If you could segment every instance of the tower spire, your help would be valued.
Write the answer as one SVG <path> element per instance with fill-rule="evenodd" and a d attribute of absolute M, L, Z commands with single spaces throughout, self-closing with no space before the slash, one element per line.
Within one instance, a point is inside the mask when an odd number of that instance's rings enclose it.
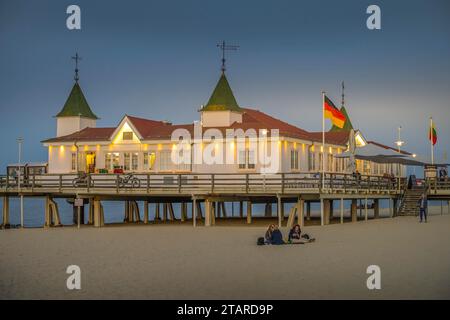
<path fill-rule="evenodd" d="M 222 60 L 221 58 L 222 64 L 221 69 L 222 73 L 224 73 L 226 69 L 225 64 L 226 60 L 225 55 L 225 51 L 231 51 L 231 50 L 235 51 L 240 47 L 237 45 L 227 45 L 223 40 L 222 43 L 217 44 L 217 46 L 222 52 Z"/>
<path fill-rule="evenodd" d="M 70 57 L 75 60 L 75 74 L 74 79 L 76 83 L 78 83 L 79 77 L 78 73 L 79 69 L 78 68 L 78 63 L 80 59 L 81 61 L 81 57 L 78 54 L 77 52 L 74 57 Z"/>
<path fill-rule="evenodd" d="M 344 90 L 345 88 L 344 81 L 342 81 L 342 92 L 341 96 L 342 98 L 341 103 L 341 107 L 344 107 L 345 103 L 345 97 Z"/>

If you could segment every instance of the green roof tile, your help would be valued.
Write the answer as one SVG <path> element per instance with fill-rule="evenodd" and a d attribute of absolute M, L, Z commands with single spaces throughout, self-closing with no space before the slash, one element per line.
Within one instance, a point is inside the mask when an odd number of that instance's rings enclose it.
<path fill-rule="evenodd" d="M 239 106 L 234 96 L 231 88 L 224 73 L 223 72 L 208 102 L 200 111 L 221 111 L 228 110 L 233 111 L 242 112 L 242 110 Z"/>
<path fill-rule="evenodd" d="M 76 82 L 73 87 L 67 100 L 64 105 L 63 109 L 55 117 L 66 117 L 79 116 L 92 119 L 98 119 L 98 117 L 94 114 L 89 106 L 78 82 Z"/>

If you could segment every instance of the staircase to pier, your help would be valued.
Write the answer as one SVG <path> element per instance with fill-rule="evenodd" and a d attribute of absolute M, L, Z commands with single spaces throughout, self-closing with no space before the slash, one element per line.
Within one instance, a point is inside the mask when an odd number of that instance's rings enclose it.
<path fill-rule="evenodd" d="M 417 216 L 419 213 L 419 201 L 422 195 L 427 190 L 424 188 L 413 188 L 411 189 L 405 189 L 405 190 L 401 199 L 398 210 L 398 215 L 403 216 Z"/>

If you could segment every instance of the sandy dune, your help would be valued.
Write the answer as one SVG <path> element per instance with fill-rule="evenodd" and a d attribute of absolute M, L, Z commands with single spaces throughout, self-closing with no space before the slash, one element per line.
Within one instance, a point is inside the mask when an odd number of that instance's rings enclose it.
<path fill-rule="evenodd" d="M 364 222 L 307 227 L 306 231 L 318 239 L 316 243 L 305 245 L 268 246 L 256 247 L 256 238 L 264 233 L 263 227 L 246 227 L 218 226 L 209 228 L 174 225 L 125 226 L 96 229 L 92 227 L 74 228 L 7 230 L 0 231 L 0 298 L 51 298 L 62 299 L 107 298 L 197 299 L 232 299 L 375 298 L 445 298 L 450 299 L 450 215 L 432 215 L 428 224 L 419 224 L 414 217 L 389 218 Z M 70 292 L 66 287 L 66 267 L 72 264 L 80 265 L 82 272 L 82 290 Z M 366 286 L 366 267 L 372 264 L 380 265 L 382 274 L 382 290 L 369 291 Z"/>

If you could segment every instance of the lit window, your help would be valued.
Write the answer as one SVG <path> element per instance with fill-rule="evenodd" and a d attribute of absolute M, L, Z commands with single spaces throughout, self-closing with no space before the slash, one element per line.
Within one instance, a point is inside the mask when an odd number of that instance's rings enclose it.
<path fill-rule="evenodd" d="M 123 138 L 124 142 L 126 140 L 133 140 L 133 132 L 123 132 Z"/>
<path fill-rule="evenodd" d="M 71 156 L 71 169 L 72 171 L 76 171 L 76 167 L 77 159 L 76 153 L 72 153 Z"/>
<path fill-rule="evenodd" d="M 124 170 L 126 171 L 130 171 L 131 169 L 131 157 L 130 153 L 124 153 Z"/>
<path fill-rule="evenodd" d="M 239 169 L 255 169 L 255 152 L 252 150 L 240 150 L 239 153 L 238 161 Z"/>
<path fill-rule="evenodd" d="M 138 153 L 133 153 L 132 156 L 132 168 L 131 166 L 132 171 L 137 171 L 138 169 Z"/>

